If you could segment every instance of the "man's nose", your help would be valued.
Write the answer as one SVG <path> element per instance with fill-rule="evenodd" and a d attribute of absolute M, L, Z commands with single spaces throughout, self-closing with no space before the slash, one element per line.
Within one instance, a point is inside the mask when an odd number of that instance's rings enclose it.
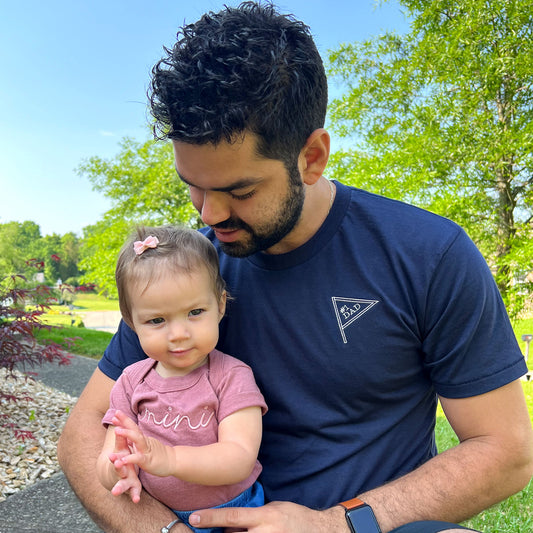
<path fill-rule="evenodd" d="M 212 191 L 204 191 L 200 213 L 202 220 L 206 225 L 213 226 L 222 222 L 230 218 L 230 211 L 226 194 L 222 192 Z"/>

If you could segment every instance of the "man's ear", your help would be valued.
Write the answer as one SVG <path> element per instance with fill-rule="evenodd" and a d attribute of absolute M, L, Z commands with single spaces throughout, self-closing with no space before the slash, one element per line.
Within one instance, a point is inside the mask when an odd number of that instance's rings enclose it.
<path fill-rule="evenodd" d="M 325 129 L 322 128 L 314 130 L 308 138 L 305 145 L 301 150 L 298 161 L 300 173 L 304 181 L 307 185 L 311 185 L 317 182 L 320 177 L 322 176 L 328 161 L 330 152 L 330 135 Z"/>

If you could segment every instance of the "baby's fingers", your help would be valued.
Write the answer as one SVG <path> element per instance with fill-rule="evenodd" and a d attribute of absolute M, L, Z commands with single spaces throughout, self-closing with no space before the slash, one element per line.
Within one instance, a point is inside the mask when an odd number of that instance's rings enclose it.
<path fill-rule="evenodd" d="M 137 449 L 147 450 L 147 445 L 146 440 L 143 434 L 137 429 L 133 430 L 127 429 L 120 427 L 115 427 L 115 432 L 116 438 L 122 438 L 127 440 L 131 447 L 132 443 Z"/>
<path fill-rule="evenodd" d="M 140 501 L 141 489 L 141 485 L 139 484 L 132 487 L 129 492 L 131 499 L 133 503 L 137 503 Z"/>
<path fill-rule="evenodd" d="M 146 456 L 142 453 L 133 453 L 119 459 L 121 465 L 136 465 L 142 468 L 146 461 Z"/>
<path fill-rule="evenodd" d="M 116 431 L 116 426 L 115 428 L 115 442 L 114 451 L 117 453 L 125 451 L 129 451 L 129 444 L 127 440 L 124 436 L 120 436 Z"/>
<path fill-rule="evenodd" d="M 113 425 L 129 429 L 138 429 L 137 424 L 130 418 L 126 414 L 119 410 L 117 410 L 112 420 Z"/>
<path fill-rule="evenodd" d="M 129 450 L 128 452 L 113 452 L 108 454 L 108 457 L 111 462 L 114 463 L 117 461 L 121 460 L 125 457 L 130 454 Z"/>
<path fill-rule="evenodd" d="M 115 454 L 110 454 L 109 458 L 112 463 L 114 468 L 115 468 L 116 474 L 118 476 L 121 478 L 126 478 L 128 475 L 128 466 L 123 462 L 123 458 L 115 457 L 112 456 Z"/>
<path fill-rule="evenodd" d="M 140 497 L 141 487 L 140 482 L 134 482 L 130 479 L 120 479 L 114 486 L 111 491 L 114 496 L 118 496 L 129 492 L 131 500 L 135 503 L 137 503 L 140 501 Z"/>

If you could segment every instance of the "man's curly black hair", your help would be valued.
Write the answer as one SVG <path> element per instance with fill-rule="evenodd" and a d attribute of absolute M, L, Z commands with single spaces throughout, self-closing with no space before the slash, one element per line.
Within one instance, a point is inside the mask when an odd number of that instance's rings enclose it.
<path fill-rule="evenodd" d="M 167 138 L 197 145 L 224 141 L 234 142 L 247 132 L 253 132 L 258 138 L 258 155 L 294 165 L 296 158 L 312 131 L 324 126 L 327 103 L 327 81 L 322 61 L 308 27 L 291 16 L 279 14 L 273 5 L 253 2 L 245 2 L 234 8 L 225 6 L 221 12 L 204 14 L 198 22 L 184 26 L 178 33 L 176 45 L 171 49 L 165 48 L 166 56 L 153 67 L 149 93 L 151 112 L 155 119 L 154 132 L 156 138 Z"/>

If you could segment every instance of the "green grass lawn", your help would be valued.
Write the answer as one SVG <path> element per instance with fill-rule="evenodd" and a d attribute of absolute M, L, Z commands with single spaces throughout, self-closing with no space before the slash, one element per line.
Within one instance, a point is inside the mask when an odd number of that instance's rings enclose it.
<path fill-rule="evenodd" d="M 81 293 L 76 295 L 71 308 L 67 305 L 63 305 L 55 304 L 49 305 L 49 310 L 44 316 L 44 318 L 52 322 L 55 318 L 61 323 L 61 315 L 82 314 L 85 312 L 98 311 L 119 311 L 119 305 L 118 300 L 111 300 L 96 294 Z"/>
<path fill-rule="evenodd" d="M 76 341 L 73 345 L 69 345 L 68 350 L 73 353 L 99 359 L 102 355 L 112 337 L 112 333 L 84 328 L 81 317 L 84 312 L 97 311 L 119 311 L 118 300 L 110 300 L 96 294 L 76 294 L 72 309 L 65 305 L 51 305 L 49 311 L 41 317 L 43 324 L 55 326 L 50 330 L 43 329 L 36 334 L 37 338 L 43 342 L 47 340 L 61 344 L 65 344 L 65 339 L 75 339 Z"/>
<path fill-rule="evenodd" d="M 513 328 L 515 335 L 525 356 L 525 342 L 521 340 L 522 335 L 527 334 L 533 334 L 533 316 L 520 320 L 513 323 Z M 530 350 L 528 361 L 528 366 L 530 370 L 533 370 L 533 341 L 532 341 L 529 348 Z M 533 528 L 530 530 L 533 531 Z"/>
<path fill-rule="evenodd" d="M 521 340 L 521 335 L 526 334 L 533 334 L 533 316 L 522 319 L 517 321 L 513 324 L 513 328 L 517 337 L 520 343 L 524 343 Z"/>
<path fill-rule="evenodd" d="M 119 311 L 119 305 L 118 300 L 111 300 L 95 294 L 87 293 L 78 293 L 73 303 L 75 310 L 90 311 L 103 311 L 108 310 Z"/>
<path fill-rule="evenodd" d="M 94 330 L 81 327 L 72 327 L 69 325 L 60 325 L 49 330 L 43 329 L 36 333 L 36 338 L 44 344 L 46 342 L 55 342 L 64 346 L 68 352 L 93 358 L 100 359 L 112 337 L 112 333 Z"/>
<path fill-rule="evenodd" d="M 43 323 L 55 326 L 69 326 L 73 325 L 78 326 L 82 325 L 81 323 L 84 312 L 101 311 L 119 311 L 119 305 L 118 300 L 109 300 L 96 294 L 80 294 L 76 296 L 71 309 L 68 305 L 50 305 L 47 313 L 40 317 Z"/>

